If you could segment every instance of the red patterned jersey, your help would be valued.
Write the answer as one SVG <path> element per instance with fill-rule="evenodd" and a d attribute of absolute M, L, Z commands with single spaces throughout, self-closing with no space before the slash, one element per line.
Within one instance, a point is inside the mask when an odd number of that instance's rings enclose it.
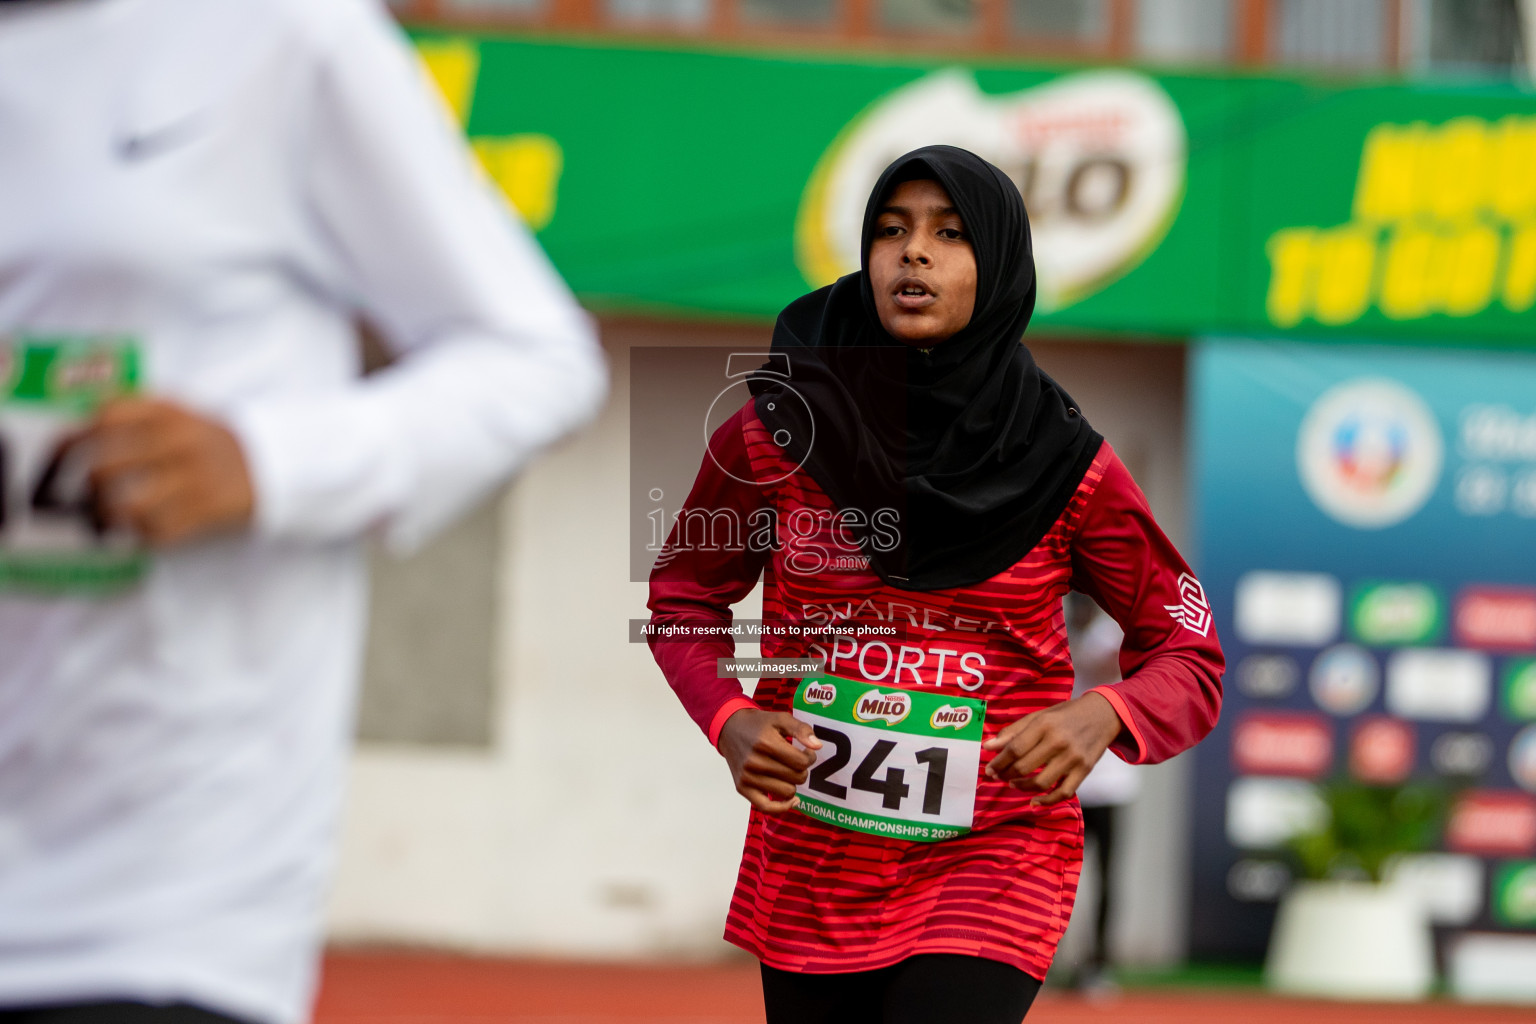
<path fill-rule="evenodd" d="M 1071 698 L 1073 679 L 1061 600 L 1070 588 L 1089 594 L 1123 626 L 1122 683 L 1096 689 L 1112 703 L 1125 727 L 1111 750 L 1132 763 L 1161 761 L 1189 747 L 1213 728 L 1219 709 L 1223 660 L 1200 585 L 1153 519 L 1143 496 L 1106 442 L 1064 511 L 1041 541 L 1014 566 L 976 585 L 922 593 L 888 587 L 869 568 L 858 543 L 890 524 L 865 524 L 856 532 L 814 480 L 787 461 L 749 404 L 715 433 L 695 485 L 651 577 L 652 626 L 731 622 L 731 607 L 764 578 L 764 623 L 780 627 L 761 641 L 764 658 L 824 658 L 828 674 L 890 686 L 983 699 L 986 738 L 1022 716 Z M 960 953 L 1003 961 L 1043 979 L 1070 915 L 1082 860 L 1081 815 L 1075 799 L 1050 807 L 1031 807 L 1030 796 L 979 774 L 972 832 L 943 842 L 921 843 L 853 832 L 792 812 L 774 817 L 753 810 L 725 937 L 775 967 L 812 973 L 876 969 L 918 953 Z M 734 653 L 731 640 L 665 641 L 653 635 L 652 650 L 684 707 L 714 743 L 728 716 L 748 706 L 787 712 L 798 679 L 764 678 L 748 700 L 735 679 L 717 677 L 716 660 Z"/>

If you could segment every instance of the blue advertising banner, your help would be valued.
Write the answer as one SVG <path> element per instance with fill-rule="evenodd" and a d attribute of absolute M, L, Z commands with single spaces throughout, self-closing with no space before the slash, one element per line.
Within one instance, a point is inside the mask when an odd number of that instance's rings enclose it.
<path fill-rule="evenodd" d="M 1222 723 L 1197 753 L 1191 952 L 1201 958 L 1255 958 L 1264 952 L 1276 904 L 1295 874 L 1287 842 L 1327 820 L 1320 784 L 1345 778 L 1376 786 L 1434 780 L 1451 800 L 1436 849 L 1399 861 L 1393 877 L 1420 890 L 1440 933 L 1536 929 L 1536 357 L 1519 354 L 1213 340 L 1199 343 L 1191 365 L 1198 560 L 1229 662 Z"/>

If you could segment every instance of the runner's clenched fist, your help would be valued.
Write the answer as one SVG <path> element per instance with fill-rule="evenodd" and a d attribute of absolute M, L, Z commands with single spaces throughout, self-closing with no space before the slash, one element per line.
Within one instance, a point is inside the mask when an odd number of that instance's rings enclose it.
<path fill-rule="evenodd" d="M 159 399 L 125 398 L 108 403 L 82 433 L 70 442 L 91 454 L 90 478 L 97 514 L 105 525 L 127 527 L 152 545 L 163 546 L 188 541 L 207 534 L 242 527 L 250 521 L 254 505 L 253 488 L 241 446 L 231 430 L 216 421 L 171 402 Z"/>
<path fill-rule="evenodd" d="M 985 769 L 989 778 L 1000 779 L 1021 790 L 1038 790 L 1042 793 L 1030 802 L 1043 807 L 1069 799 L 1120 731 L 1122 724 L 1112 705 L 1103 696 L 1091 692 L 1083 696 L 1028 715 L 1013 722 L 981 746 L 997 754 Z"/>

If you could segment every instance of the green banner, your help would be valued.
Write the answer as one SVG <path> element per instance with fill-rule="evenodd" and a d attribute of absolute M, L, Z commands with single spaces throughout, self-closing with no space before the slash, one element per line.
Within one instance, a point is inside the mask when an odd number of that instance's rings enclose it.
<path fill-rule="evenodd" d="M 947 62 L 647 48 L 429 34 L 417 42 L 487 171 L 535 228 L 550 255 L 586 303 L 598 309 L 766 320 L 796 296 L 857 267 L 857 227 L 872 179 L 889 159 L 914 146 L 942 141 L 979 151 L 1014 176 L 1030 209 L 1040 280 L 1039 324 L 1068 329 L 1173 336 L 1220 332 L 1418 339 L 1435 342 L 1532 345 L 1536 268 L 1536 97 L 1512 86 L 1344 85 L 1298 79 L 1149 74 L 1129 69 L 955 65 Z"/>

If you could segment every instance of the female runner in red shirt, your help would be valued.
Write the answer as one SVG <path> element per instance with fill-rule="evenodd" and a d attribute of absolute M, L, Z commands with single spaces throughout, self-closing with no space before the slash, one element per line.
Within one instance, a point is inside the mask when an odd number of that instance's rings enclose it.
<path fill-rule="evenodd" d="M 984 701 L 978 770 L 952 773 L 972 807 L 968 830 L 942 841 L 914 841 L 901 824 L 872 835 L 823 820 L 880 822 L 838 811 L 850 787 L 887 793 L 886 808 L 924 803 L 919 765 L 861 778 L 852 764 L 827 774 L 845 740 L 790 713 L 800 680 L 764 677 L 750 700 L 715 665 L 735 650 L 730 638 L 651 641 L 657 661 L 688 712 L 718 748 L 752 811 L 726 938 L 760 957 L 768 1024 L 883 1022 L 887 1024 L 1017 1024 L 1028 1010 L 1069 918 L 1082 861 L 1081 815 L 1073 792 L 1107 748 L 1134 764 L 1161 761 L 1197 743 L 1217 721 L 1223 660 L 1201 586 L 1158 526 L 1122 463 L 1020 342 L 1034 306 L 1035 278 L 1028 223 L 1018 188 L 999 169 L 963 149 L 928 146 L 897 159 L 874 186 L 863 225 L 864 269 L 789 305 L 772 335 L 777 362 L 752 381 L 753 399 L 714 434 L 685 509 L 737 525 L 733 543 L 700 550 L 676 527 L 651 577 L 652 626 L 729 625 L 732 606 L 765 579 L 763 657 L 825 659 L 826 672 L 900 708 L 935 699 Z M 1069 588 L 1088 593 L 1123 626 L 1122 681 L 1075 698 L 1061 600 Z M 818 802 L 799 800 L 808 779 Z"/>

